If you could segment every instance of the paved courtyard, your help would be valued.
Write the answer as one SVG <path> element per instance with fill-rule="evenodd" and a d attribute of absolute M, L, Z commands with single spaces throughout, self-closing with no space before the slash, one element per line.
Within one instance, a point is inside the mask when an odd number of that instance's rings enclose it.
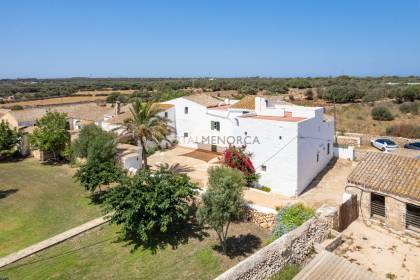
<path fill-rule="evenodd" d="M 337 248 L 334 253 L 375 273 L 379 276 L 385 279 L 403 279 L 412 280 L 419 279 L 420 271 L 420 247 L 410 244 L 391 234 L 384 229 L 378 230 L 368 226 L 361 220 L 355 220 L 348 228 L 343 231 L 344 243 Z"/>
<path fill-rule="evenodd" d="M 332 160 L 328 166 L 320 173 L 300 196 L 295 198 L 291 198 L 277 194 L 263 192 L 258 190 L 250 189 L 245 192 L 245 199 L 256 204 L 271 208 L 281 207 L 291 203 L 301 202 L 310 207 L 318 208 L 323 205 L 332 206 L 340 205 L 347 177 L 356 165 L 358 163 L 345 160 Z"/>
<path fill-rule="evenodd" d="M 207 185 L 208 179 L 207 171 L 209 167 L 213 166 L 218 164 L 218 158 L 220 155 L 216 153 L 202 150 L 198 150 L 177 146 L 176 147 L 162 151 L 158 151 L 156 152 L 148 158 L 148 164 L 155 168 L 161 164 L 167 164 L 172 165 L 179 164 L 180 166 L 185 172 L 194 182 L 198 183 L 201 188 L 203 188 Z"/>

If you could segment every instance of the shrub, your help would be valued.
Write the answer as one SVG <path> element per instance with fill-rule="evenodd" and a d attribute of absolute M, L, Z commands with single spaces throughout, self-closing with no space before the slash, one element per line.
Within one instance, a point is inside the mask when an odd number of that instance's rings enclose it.
<path fill-rule="evenodd" d="M 246 151 L 246 146 L 244 145 L 240 147 L 233 146 L 229 146 L 224 152 L 223 157 L 223 162 L 228 166 L 232 168 L 237 169 L 242 172 L 245 177 L 248 186 L 252 186 L 258 179 L 258 175 L 256 173 L 255 169 L 251 160 L 251 154 Z"/>
<path fill-rule="evenodd" d="M 334 101 L 337 103 L 353 102 L 358 98 L 362 96 L 361 92 L 356 88 L 353 86 L 334 86 L 329 88 L 323 93 L 322 98 L 329 101 Z"/>
<path fill-rule="evenodd" d="M 395 124 L 397 125 L 393 125 L 386 128 L 386 135 L 393 136 L 418 139 L 419 137 L 420 139 L 420 126 L 413 124 Z"/>
<path fill-rule="evenodd" d="M 271 190 L 271 188 L 266 186 L 261 186 L 259 189 L 265 192 L 270 192 Z"/>
<path fill-rule="evenodd" d="M 24 109 L 23 106 L 19 105 L 13 105 L 10 109 L 13 111 L 19 110 L 23 110 Z"/>
<path fill-rule="evenodd" d="M 379 106 L 373 108 L 371 113 L 372 117 L 374 120 L 385 121 L 390 121 L 394 119 L 394 117 L 391 112 L 387 107 Z"/>
<path fill-rule="evenodd" d="M 274 241 L 274 240 L 291 231 L 298 227 L 311 218 L 314 214 L 314 210 L 310 208 L 306 208 L 303 204 L 296 204 L 291 206 L 287 206 L 280 209 L 276 217 L 276 223 L 273 229 L 272 234 L 270 241 Z"/>
<path fill-rule="evenodd" d="M 305 98 L 308 100 L 313 100 L 314 96 L 314 94 L 312 90 L 313 89 L 307 89 L 304 93 Z"/>
<path fill-rule="evenodd" d="M 0 123 L 0 156 L 3 154 L 8 154 L 15 147 L 19 140 L 19 136 L 20 136 L 17 130 L 15 129 L 11 129 L 9 126 L 8 122 L 2 120 Z"/>
<path fill-rule="evenodd" d="M 399 106 L 399 108 L 401 112 L 406 114 L 409 113 L 416 115 L 418 114 L 419 107 L 419 103 L 413 102 L 405 102 Z"/>

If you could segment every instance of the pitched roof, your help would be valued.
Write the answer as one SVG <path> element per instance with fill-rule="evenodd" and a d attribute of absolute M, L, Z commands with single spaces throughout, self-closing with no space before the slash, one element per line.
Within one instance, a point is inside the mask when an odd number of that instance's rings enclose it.
<path fill-rule="evenodd" d="M 275 104 L 292 105 L 294 105 L 293 104 L 283 101 L 283 97 L 279 96 L 275 96 L 257 95 L 248 95 L 243 98 L 238 102 L 230 106 L 230 108 L 237 109 L 242 109 L 255 110 L 255 98 L 257 97 L 261 97 L 266 99 L 269 100 Z"/>
<path fill-rule="evenodd" d="M 24 109 L 22 110 L 11 111 L 7 114 L 11 114 L 18 122 L 33 122 L 37 119 L 41 118 L 48 111 L 66 113 L 68 117 L 83 120 L 94 121 L 98 121 L 104 119 L 104 115 L 112 113 L 114 109 L 101 106 L 99 106 L 94 103 L 87 103 L 83 104 L 71 105 L 48 107 Z"/>
<path fill-rule="evenodd" d="M 347 179 L 348 183 L 362 186 L 364 188 L 411 199 L 420 202 L 420 159 L 407 157 L 384 153 L 371 152 L 362 160 L 352 172 Z"/>
<path fill-rule="evenodd" d="M 211 96 L 206 94 L 201 94 L 194 94 L 181 97 L 191 101 L 206 107 L 214 107 L 219 105 L 224 102 Z"/>

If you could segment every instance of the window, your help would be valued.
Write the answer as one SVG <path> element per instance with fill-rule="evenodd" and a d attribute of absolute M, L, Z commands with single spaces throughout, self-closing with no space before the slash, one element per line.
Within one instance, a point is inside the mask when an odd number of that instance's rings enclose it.
<path fill-rule="evenodd" d="M 261 169 L 262 171 L 266 171 L 267 167 L 266 165 L 261 165 Z"/>
<path fill-rule="evenodd" d="M 235 118 L 236 126 L 239 126 L 239 120 Z"/>
<path fill-rule="evenodd" d="M 165 118 L 168 118 L 168 112 L 165 112 L 164 115 Z"/>
<path fill-rule="evenodd" d="M 412 230 L 420 232 L 420 207 L 412 204 L 406 204 L 406 228 Z"/>
<path fill-rule="evenodd" d="M 216 121 L 211 121 L 211 130 L 215 130 L 220 131 L 220 122 Z"/>
<path fill-rule="evenodd" d="M 184 137 L 188 137 L 188 132 L 184 132 Z"/>
<path fill-rule="evenodd" d="M 319 162 L 319 152 L 317 152 L 316 161 Z"/>
<path fill-rule="evenodd" d="M 279 136 L 279 140 L 282 140 L 282 136 Z"/>
<path fill-rule="evenodd" d="M 246 136 L 249 134 L 245 131 L 244 134 Z"/>
<path fill-rule="evenodd" d="M 188 107 L 184 107 L 184 113 L 187 114 L 188 114 L 189 108 Z"/>
<path fill-rule="evenodd" d="M 385 218 L 385 197 L 381 195 L 375 193 L 371 193 L 371 217 L 382 219 Z"/>
<path fill-rule="evenodd" d="M 217 152 L 217 146 L 215 145 L 211 145 L 211 151 L 213 152 Z"/>
<path fill-rule="evenodd" d="M 331 154 L 330 153 L 330 143 L 328 143 L 327 146 L 327 155 Z"/>

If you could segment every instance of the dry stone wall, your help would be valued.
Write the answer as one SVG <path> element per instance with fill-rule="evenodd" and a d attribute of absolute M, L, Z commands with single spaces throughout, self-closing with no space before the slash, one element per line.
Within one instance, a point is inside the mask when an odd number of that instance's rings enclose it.
<path fill-rule="evenodd" d="M 220 280 L 251 280 L 268 279 L 283 268 L 287 264 L 300 263 L 306 259 L 311 253 L 314 247 L 314 243 L 319 243 L 326 239 L 330 233 L 334 223 L 337 218 L 337 209 L 333 208 L 320 208 L 315 217 L 309 220 L 296 229 L 284 235 L 222 274 L 215 279 Z"/>

